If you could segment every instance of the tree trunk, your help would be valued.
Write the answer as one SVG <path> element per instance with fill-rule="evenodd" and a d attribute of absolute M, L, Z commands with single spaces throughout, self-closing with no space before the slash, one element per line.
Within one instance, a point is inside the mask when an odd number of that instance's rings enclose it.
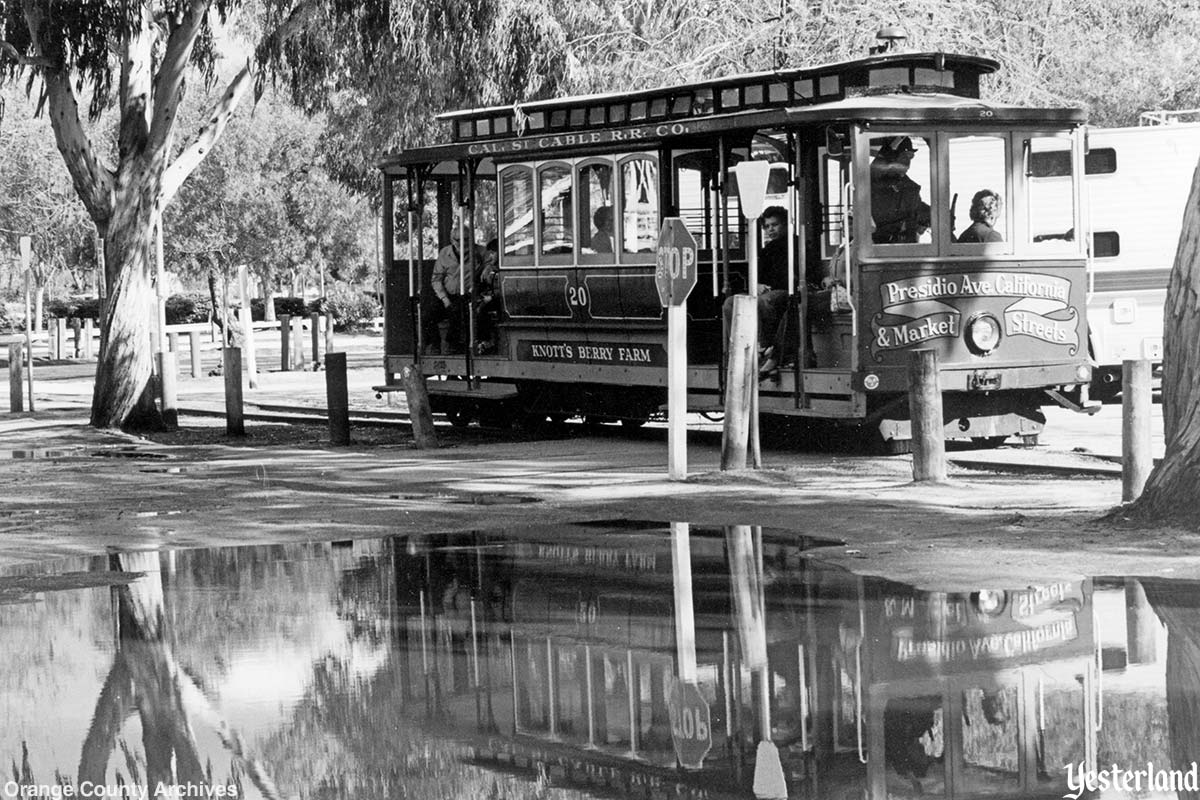
<path fill-rule="evenodd" d="M 1194 502 L 1195 489 L 1200 483 L 1200 350 L 1194 345 L 1200 338 L 1200 253 L 1200 165 L 1194 173 L 1173 268 L 1170 276 L 1164 313 L 1164 342 L 1162 392 L 1166 449 L 1164 459 L 1152 472 L 1141 495 L 1122 513 L 1138 521 L 1171 521 L 1194 524 L 1200 521 L 1200 506 Z"/>
<path fill-rule="evenodd" d="M 1200 757 L 1200 727 L 1196 724 L 1200 716 L 1200 614 L 1200 584 L 1192 582 L 1145 580 L 1143 584 L 1149 601 L 1167 628 L 1168 636 L 1165 679 L 1172 768 L 1187 772 Z M 1200 800 L 1200 792 L 1180 790 L 1177 796 L 1182 800 Z"/>
<path fill-rule="evenodd" d="M 149 258 L 152 228 L 152 204 L 144 196 L 117 201 L 118 212 L 109 223 L 105 243 L 106 280 L 108 284 L 107 301 L 101 323 L 100 360 L 98 364 L 91 413 L 91 425 L 100 428 L 148 429 L 161 427 L 161 418 L 154 405 L 152 384 L 152 360 L 150 344 L 155 298 L 151 280 L 152 266 Z"/>

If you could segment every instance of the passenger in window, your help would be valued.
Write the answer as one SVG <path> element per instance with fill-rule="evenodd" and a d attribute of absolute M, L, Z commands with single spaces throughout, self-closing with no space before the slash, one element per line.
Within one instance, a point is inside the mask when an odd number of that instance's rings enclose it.
<path fill-rule="evenodd" d="M 593 225 L 596 230 L 591 237 L 591 248 L 596 253 L 613 253 L 613 210 L 611 205 L 605 205 L 597 209 L 593 216 Z"/>
<path fill-rule="evenodd" d="M 497 300 L 497 290 L 498 252 L 499 244 L 497 238 L 493 238 L 485 245 L 483 263 L 477 295 L 478 306 L 476 313 L 477 322 L 476 337 L 476 354 L 483 355 L 493 353 L 496 349 L 496 335 L 499 319 L 499 304 Z"/>
<path fill-rule="evenodd" d="M 887 138 L 870 165 L 872 218 L 874 223 L 873 241 L 878 244 L 917 243 L 924 229 L 928 229 L 931 216 L 929 205 L 921 200 L 921 187 L 907 175 L 916 151 L 909 136 Z"/>
<path fill-rule="evenodd" d="M 961 233 L 957 239 L 957 243 L 979 243 L 1002 242 L 1004 237 L 994 228 L 1002 212 L 1002 197 L 997 193 L 988 189 L 979 190 L 973 197 L 969 213 L 972 224 Z"/>
<path fill-rule="evenodd" d="M 465 343 L 461 334 L 466 311 L 465 298 L 469 298 L 472 288 L 484 269 L 485 249 L 474 243 L 474 234 L 469 224 L 463 227 L 463 241 L 467 243 L 467 251 L 464 255 L 460 279 L 460 257 L 457 221 L 453 227 L 454 233 L 451 243 L 440 250 L 430 278 L 430 291 L 425 294 L 423 315 L 428 352 L 445 355 L 462 351 Z M 433 344 L 436 336 L 436 350 Z"/>

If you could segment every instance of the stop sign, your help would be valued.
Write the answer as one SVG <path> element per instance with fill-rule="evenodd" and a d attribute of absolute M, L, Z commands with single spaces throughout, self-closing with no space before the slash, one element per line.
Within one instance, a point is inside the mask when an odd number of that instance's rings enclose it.
<path fill-rule="evenodd" d="M 676 678 L 672 683 L 668 698 L 668 709 L 675 751 L 681 765 L 690 769 L 701 769 L 704 758 L 712 747 L 710 707 L 695 685 Z"/>
<path fill-rule="evenodd" d="M 655 282 L 662 306 L 682 305 L 697 282 L 697 243 L 680 218 L 670 217 L 664 220 L 657 246 Z"/>

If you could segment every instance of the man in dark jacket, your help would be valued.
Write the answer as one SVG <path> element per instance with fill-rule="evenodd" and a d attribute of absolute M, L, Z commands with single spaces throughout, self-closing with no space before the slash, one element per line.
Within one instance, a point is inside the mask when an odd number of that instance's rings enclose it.
<path fill-rule="evenodd" d="M 930 206 L 921 200 L 920 185 L 907 176 L 915 151 L 910 137 L 892 137 L 885 140 L 871 164 L 871 206 L 874 225 L 873 240 L 876 244 L 916 243 L 920 235 L 930 224 Z"/>

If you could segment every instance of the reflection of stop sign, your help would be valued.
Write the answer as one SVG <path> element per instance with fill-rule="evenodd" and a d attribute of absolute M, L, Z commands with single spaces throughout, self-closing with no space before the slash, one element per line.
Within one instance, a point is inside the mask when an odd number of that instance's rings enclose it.
<path fill-rule="evenodd" d="M 697 282 L 697 243 L 680 218 L 671 217 L 664 220 L 657 246 L 655 282 L 662 306 L 682 305 Z"/>
<path fill-rule="evenodd" d="M 672 683 L 668 698 L 668 707 L 674 747 L 680 764 L 688 769 L 700 769 L 704 758 L 712 747 L 710 707 L 695 684 L 685 683 L 676 678 Z"/>

